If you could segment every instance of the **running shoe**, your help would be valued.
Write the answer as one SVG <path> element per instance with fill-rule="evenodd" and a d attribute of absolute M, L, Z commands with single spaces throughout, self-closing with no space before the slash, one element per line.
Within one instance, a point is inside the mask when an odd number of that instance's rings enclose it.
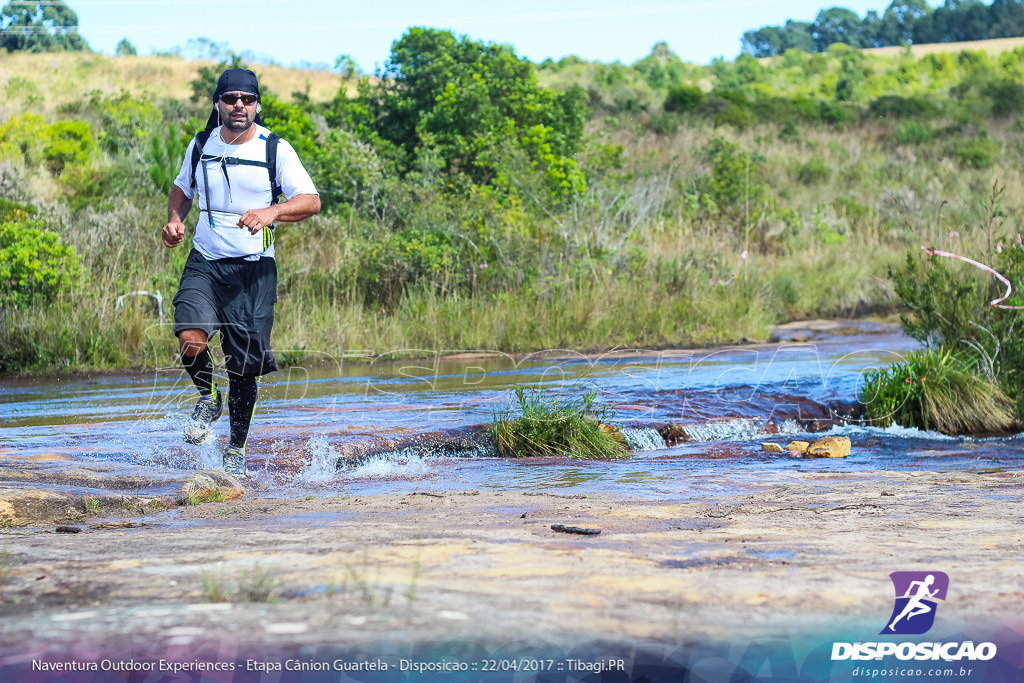
<path fill-rule="evenodd" d="M 186 443 L 197 445 L 204 443 L 212 433 L 211 424 L 223 414 L 222 392 L 217 389 L 213 399 L 202 398 L 198 401 L 184 430 L 184 439 Z"/>
<path fill-rule="evenodd" d="M 246 464 L 245 449 L 229 446 L 223 450 L 223 468 L 226 473 L 244 476 L 248 474 Z"/>

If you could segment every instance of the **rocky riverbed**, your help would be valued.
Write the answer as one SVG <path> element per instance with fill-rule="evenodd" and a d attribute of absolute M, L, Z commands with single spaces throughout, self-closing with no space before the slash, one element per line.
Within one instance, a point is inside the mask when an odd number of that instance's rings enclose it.
<path fill-rule="evenodd" d="M 601 495 L 568 495 L 523 491 L 472 491 L 270 498 L 250 489 L 237 499 L 191 505 L 157 513 L 91 516 L 70 522 L 80 533 L 58 532 L 55 523 L 4 528 L 0 534 L 3 557 L 0 629 L 0 671 L 21 671 L 33 661 L 98 661 L 101 657 L 272 661 L 295 652 L 313 660 L 335 647 L 350 657 L 479 657 L 487 653 L 587 652 L 592 659 L 617 648 L 671 647 L 795 638 L 826 647 L 837 637 L 874 640 L 892 609 L 891 571 L 934 568 L 950 575 L 950 594 L 935 620 L 939 637 L 979 630 L 1024 634 L 1024 538 L 1020 472 L 988 473 L 879 472 L 850 474 L 795 472 L 769 474 L 748 492 L 733 497 L 679 502 Z M 601 531 L 596 536 L 558 532 L 553 524 Z"/>

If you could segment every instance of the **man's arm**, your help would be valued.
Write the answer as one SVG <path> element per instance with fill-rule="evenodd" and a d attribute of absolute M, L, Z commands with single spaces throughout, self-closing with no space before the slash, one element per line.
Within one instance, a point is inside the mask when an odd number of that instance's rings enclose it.
<path fill-rule="evenodd" d="M 319 213 L 321 208 L 320 196 L 313 194 L 300 194 L 287 201 L 262 209 L 250 209 L 242 215 L 237 223 L 240 228 L 248 229 L 251 234 L 255 234 L 265 227 L 277 222 L 298 222 Z"/>
<path fill-rule="evenodd" d="M 185 234 L 185 226 L 183 221 L 190 211 L 192 204 L 192 200 L 185 196 L 184 192 L 178 185 L 173 185 L 168 202 L 168 222 L 161 231 L 164 245 L 169 248 L 174 248 L 184 240 Z"/>

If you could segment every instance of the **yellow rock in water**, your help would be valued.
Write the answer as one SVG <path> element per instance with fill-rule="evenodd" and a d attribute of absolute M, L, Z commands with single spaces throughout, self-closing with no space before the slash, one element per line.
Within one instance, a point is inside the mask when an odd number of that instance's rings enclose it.
<path fill-rule="evenodd" d="M 610 435 L 615 441 L 623 445 L 627 443 L 623 432 L 619 428 L 605 424 L 599 424 L 600 431 Z"/>
<path fill-rule="evenodd" d="M 851 440 L 847 437 L 824 437 L 819 439 L 811 445 L 807 453 L 811 457 L 843 458 L 849 455 L 851 447 Z"/>
<path fill-rule="evenodd" d="M 786 446 L 787 450 L 793 453 L 798 453 L 803 454 L 807 452 L 810 446 L 809 442 L 803 441 L 793 441 Z"/>
<path fill-rule="evenodd" d="M 786 452 L 784 448 L 779 444 L 772 443 L 763 443 L 761 444 L 763 452 L 778 453 L 782 453 Z"/>

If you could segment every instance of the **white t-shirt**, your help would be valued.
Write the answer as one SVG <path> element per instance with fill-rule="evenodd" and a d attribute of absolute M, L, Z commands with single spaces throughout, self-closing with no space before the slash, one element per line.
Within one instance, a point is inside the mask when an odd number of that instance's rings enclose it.
<path fill-rule="evenodd" d="M 255 259 L 275 256 L 273 233 L 268 227 L 255 235 L 237 225 L 240 216 L 249 210 L 265 208 L 271 206 L 271 189 L 267 167 L 226 163 L 222 160 L 230 157 L 261 162 L 266 162 L 266 141 L 271 132 L 264 127 L 254 124 L 257 133 L 249 142 L 230 146 L 222 140 L 219 127 L 212 131 L 202 152 L 202 158 L 196 168 L 196 188 L 191 188 L 191 160 L 195 139 L 188 146 L 181 169 L 174 182 L 189 199 L 198 198 L 192 208 L 201 210 L 193 246 L 208 260 L 236 257 Z M 281 139 L 277 148 L 277 180 L 287 201 L 300 194 L 319 194 L 290 143 Z"/>

